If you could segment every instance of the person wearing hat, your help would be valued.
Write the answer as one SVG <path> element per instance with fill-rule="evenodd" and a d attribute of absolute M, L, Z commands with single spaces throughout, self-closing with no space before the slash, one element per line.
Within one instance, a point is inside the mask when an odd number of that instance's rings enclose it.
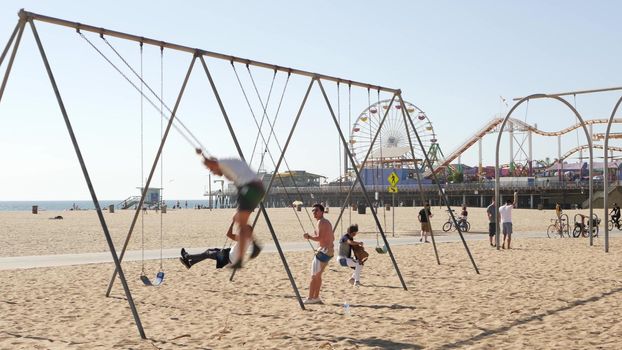
<path fill-rule="evenodd" d="M 613 222 L 618 229 L 620 229 L 620 221 L 619 223 L 620 215 L 620 208 L 617 203 L 613 203 L 613 207 L 610 214 L 611 214 L 611 218 Z"/>

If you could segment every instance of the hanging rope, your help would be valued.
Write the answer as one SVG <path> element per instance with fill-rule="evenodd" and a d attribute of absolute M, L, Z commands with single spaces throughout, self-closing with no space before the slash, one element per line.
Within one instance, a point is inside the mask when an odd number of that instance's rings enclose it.
<path fill-rule="evenodd" d="M 343 193 L 342 192 L 343 184 L 342 185 L 344 175 L 342 172 L 342 159 L 341 140 L 339 135 L 337 135 L 338 159 L 339 165 L 338 170 L 339 168 L 339 194 Z M 340 88 L 340 84 L 338 81 L 336 85 L 337 87 L 337 108 L 338 124 L 340 130 L 341 128 L 341 109 Z M 343 220 L 340 223 L 340 232 L 342 235 L 344 231 L 343 224 Z"/>
<path fill-rule="evenodd" d="M 349 126 L 352 126 L 351 117 L 352 117 L 351 112 L 352 112 L 351 105 L 351 84 L 348 84 L 348 120 Z M 349 217 L 349 224 L 351 227 L 352 223 L 352 207 L 350 204 Z M 350 133 L 349 138 L 352 139 L 352 130 L 350 130 Z M 351 143 L 350 146 L 350 151 L 353 151 L 353 147 Z M 350 164 L 350 166 L 354 167 L 355 165 L 354 164 Z M 348 176 L 348 179 L 350 179 L 350 176 Z"/>
<path fill-rule="evenodd" d="M 383 179 L 385 175 L 384 172 L 383 152 L 382 133 L 382 129 L 379 133 L 380 155 L 381 176 Z M 383 227 L 385 228 L 387 227 L 386 222 L 386 206 L 384 202 L 384 190 L 381 189 L 380 194 L 381 192 L 380 202 L 383 207 Z M 377 92 L 377 105 L 380 106 L 380 89 Z M 380 112 L 381 111 L 377 110 L 378 123 L 378 127 L 380 127 Z M 414 159 L 414 154 L 413 157 Z"/>
<path fill-rule="evenodd" d="M 268 136 L 267 143 L 269 144 L 273 135 L 274 135 L 274 131 L 272 127 L 272 125 L 275 125 L 280 112 L 285 93 L 287 89 L 288 85 L 291 75 L 291 73 L 288 73 L 286 81 L 284 85 L 280 99 L 277 108 L 274 119 L 270 125 L 269 118 L 268 121 L 270 126 L 271 126 L 270 130 L 270 134 Z M 264 159 L 262 155 L 262 159 L 260 165 L 264 165 L 263 164 Z M 268 151 L 266 147 L 265 153 Z"/>
<path fill-rule="evenodd" d="M 78 29 L 77 32 L 87 43 L 129 83 L 134 89 L 138 91 L 145 100 L 153 107 L 157 110 L 159 110 L 159 108 L 128 76 L 124 73 L 96 46 L 83 34 Z M 180 119 L 177 115 L 173 124 L 173 126 L 186 141 L 195 149 L 199 148 L 202 149 L 204 153 L 209 154 L 208 150 L 204 147 L 197 137 L 190 131 Z M 113 47 L 105 38 L 102 34 L 100 36 L 125 64 L 147 89 L 158 99 L 157 95 L 142 78 Z M 167 105 L 160 101 L 167 110 L 172 114 L 172 110 Z M 166 121 L 170 121 L 170 117 L 165 116 Z M 183 130 L 176 124 L 177 122 L 183 129 Z"/>
<path fill-rule="evenodd" d="M 163 271 L 163 218 L 162 203 L 164 203 L 164 191 L 163 187 L 164 171 L 164 150 L 162 150 L 160 158 L 160 203 L 158 204 L 160 207 L 160 271 Z M 163 70 L 164 72 L 164 68 L 163 45 L 160 48 L 160 114 L 161 117 L 160 122 L 160 138 L 162 139 L 164 136 L 164 116 L 163 109 L 164 87 L 163 81 L 164 77 Z"/>
<path fill-rule="evenodd" d="M 266 146 L 267 153 L 276 168 L 276 163 L 270 151 L 265 138 L 260 128 L 256 117 L 248 97 L 235 66 L 234 62 L 230 62 L 237 80 L 250 112 L 257 127 L 259 135 Z M 300 197 L 301 194 L 288 163 L 284 156 L 283 160 L 291 176 L 292 182 Z M 296 208 L 292 207 L 301 228 L 302 232 L 305 232 L 304 226 L 301 221 L 296 210 Z M 266 108 L 259 94 L 257 88 L 256 90 L 257 96 L 264 110 Z M 273 125 L 268 118 L 268 122 L 270 126 L 270 134 L 274 133 L 274 123 Z M 275 136 L 275 140 L 281 153 L 284 151 Z M 306 207 L 305 206 L 305 211 L 312 225 L 313 223 Z M 282 178 L 276 174 L 272 176 L 278 176 L 279 179 L 284 189 L 285 187 Z M 313 250 L 316 250 L 308 239 L 307 241 Z M 251 76 L 251 81 L 255 82 L 249 69 L 248 71 Z M 286 191 L 286 195 L 288 198 L 288 202 L 290 199 L 288 194 Z"/>
<path fill-rule="evenodd" d="M 140 46 L 140 70 L 141 84 L 140 91 L 141 95 L 140 106 L 140 148 L 141 170 L 141 191 L 145 190 L 144 189 L 144 103 L 143 82 L 142 78 L 143 74 L 143 44 L 141 41 Z M 145 276 L 145 263 L 144 254 L 145 250 L 144 239 L 144 212 L 143 208 L 140 208 L 141 212 L 141 276 Z"/>
<path fill-rule="evenodd" d="M 250 104 L 248 97 L 234 65 L 232 61 L 232 66 L 238 82 L 246 101 L 252 116 L 255 121 L 255 124 L 258 125 L 254 112 Z M 290 174 L 293 183 L 299 197 L 302 198 L 302 195 L 298 187 L 292 172 L 287 161 L 285 157 L 282 158 Z M 276 163 L 273 157 L 271 152 L 269 151 L 268 144 L 261 130 L 259 130 L 259 135 L 262 139 L 266 148 L 268 154 L 274 166 L 276 166 Z M 278 177 L 283 187 L 289 202 L 291 200 L 284 184 L 282 177 L 279 174 Z M 295 208 L 292 207 L 303 232 L 305 231 L 304 226 L 301 221 Z M 263 109 L 265 110 L 265 106 L 261 98 L 255 84 L 255 90 L 258 95 L 258 98 L 261 104 Z M 268 122 L 270 127 L 270 135 L 274 135 L 274 123 L 271 123 L 268 118 Z M 280 152 L 282 152 L 282 148 L 275 136 L 275 140 L 278 146 Z M 313 225 L 313 223 L 307 209 L 305 208 L 309 220 Z M 250 69 L 248 72 L 251 76 L 251 80 L 254 85 L 254 80 Z"/>
<path fill-rule="evenodd" d="M 267 114 L 267 107 L 269 103 L 271 96 L 277 72 L 275 68 L 266 102 L 266 108 L 264 106 L 261 120 L 259 126 L 259 130 L 262 130 L 263 124 Z M 259 136 L 259 132 L 256 136 L 252 152 L 251 153 L 251 159 L 248 164 L 252 164 L 256 149 L 259 140 L 260 134 Z M 256 86 L 251 73 L 248 65 L 245 65 L 251 78 L 253 85 L 258 96 L 259 96 L 259 92 Z M 263 164 L 264 156 L 265 151 L 264 151 L 261 158 L 260 165 L 258 169 L 260 169 Z"/>

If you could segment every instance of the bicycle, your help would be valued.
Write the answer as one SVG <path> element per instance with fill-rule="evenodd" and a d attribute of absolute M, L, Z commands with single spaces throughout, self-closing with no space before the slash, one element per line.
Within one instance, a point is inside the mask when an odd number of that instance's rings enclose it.
<path fill-rule="evenodd" d="M 452 231 L 456 229 L 454 222 L 451 215 L 450 215 L 448 210 L 445 211 L 448 212 L 448 218 L 446 222 L 444 223 L 442 228 L 444 232 Z M 457 223 L 459 226 L 461 232 L 468 232 L 470 229 L 470 224 L 466 219 L 461 217 L 456 219 Z M 453 208 L 450 212 L 454 212 Z"/>
<path fill-rule="evenodd" d="M 611 231 L 613 230 L 614 226 L 618 228 L 617 229 L 622 231 L 622 225 L 619 221 L 617 222 L 610 218 L 608 221 L 608 230 Z"/>
<path fill-rule="evenodd" d="M 587 218 L 588 217 L 581 214 L 576 214 L 574 218 L 575 224 L 574 223 L 573 238 L 577 238 L 581 236 L 585 237 L 589 237 L 589 231 L 588 224 L 585 224 L 583 221 L 579 222 L 577 220 L 578 215 L 583 218 Z M 592 221 L 592 237 L 598 237 L 599 228 L 598 226 L 601 221 L 596 214 L 593 214 Z"/>
<path fill-rule="evenodd" d="M 565 233 L 570 239 L 571 235 L 569 229 L 568 221 L 568 217 L 565 213 L 561 215 L 561 220 L 558 218 L 551 219 L 552 223 L 548 226 L 547 231 L 547 237 L 550 238 L 557 236 L 563 238 Z"/>

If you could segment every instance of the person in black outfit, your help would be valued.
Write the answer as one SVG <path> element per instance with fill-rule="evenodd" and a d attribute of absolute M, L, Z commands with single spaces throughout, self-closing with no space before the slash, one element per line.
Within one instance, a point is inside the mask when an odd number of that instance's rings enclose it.
<path fill-rule="evenodd" d="M 613 207 L 610 214 L 611 214 L 611 216 L 612 220 L 618 229 L 620 228 L 620 221 L 619 223 L 620 215 L 620 208 L 617 203 L 613 203 Z"/>
<path fill-rule="evenodd" d="M 431 227 L 430 220 L 432 216 L 433 216 L 431 212 L 429 203 L 425 203 L 424 208 L 420 210 L 418 215 L 418 219 L 421 224 L 421 233 L 420 242 L 425 240 L 425 243 L 428 243 L 427 236 L 432 233 Z"/>

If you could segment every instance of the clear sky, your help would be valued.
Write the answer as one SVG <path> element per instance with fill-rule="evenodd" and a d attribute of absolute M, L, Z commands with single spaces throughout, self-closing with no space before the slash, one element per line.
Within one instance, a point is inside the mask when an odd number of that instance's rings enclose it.
<path fill-rule="evenodd" d="M 360 1 L 25 1 L 5 0 L 0 3 L 0 43 L 3 48 L 17 22 L 19 9 L 194 47 L 403 90 L 403 97 L 427 113 L 445 155 L 451 152 L 495 116 L 508 111 L 500 96 L 510 99 L 535 93 L 548 93 L 622 86 L 619 14 L 622 6 L 618 1 Z M 36 22 L 100 199 L 122 199 L 135 194 L 141 183 L 140 95 L 73 30 Z M 63 199 L 90 199 L 31 31 L 27 27 L 0 108 L 0 200 Z M 316 85 L 311 95 L 286 156 L 290 169 L 302 169 L 334 179 L 341 173 L 337 133 Z M 177 115 L 210 153 L 220 158 L 237 154 L 200 65 L 195 66 Z M 166 198 L 198 199 L 209 184 L 207 172 L 199 163 L 191 147 L 174 129 L 164 151 L 163 177 L 158 166 L 153 185 L 164 185 Z M 250 159 L 257 130 L 230 64 L 207 59 L 246 157 Z M 556 131 L 575 123 L 574 116 L 557 101 L 532 101 L 527 108 L 518 109 L 514 116 L 547 131 Z M 301 77 L 291 77 L 275 129 L 279 143 L 283 145 L 309 81 Z M 164 51 L 164 102 L 172 108 L 191 59 L 189 54 Z M 143 179 L 149 173 L 160 134 L 160 114 L 144 100 L 143 125 Z M 620 92 L 566 97 L 587 119 L 608 118 Z M 347 90 L 342 86 L 339 96 L 340 119 L 347 138 L 352 121 L 367 107 L 367 91 L 353 88 L 349 114 Z M 160 92 L 160 54 L 157 48 L 145 47 L 143 55 L 144 78 L 155 91 Z M 108 40 L 137 71 L 140 66 L 139 45 L 112 38 Z M 534 137 L 534 159 L 557 158 L 557 139 Z M 236 67 L 258 120 L 263 114 L 245 66 Z M 273 72 L 253 67 L 252 73 L 263 99 L 267 98 Z M 278 74 L 267 112 L 273 118 L 286 77 Z M 85 35 L 130 76 L 131 73 L 97 35 Z M 562 153 L 585 142 L 585 136 L 575 132 L 562 137 Z M 493 165 L 496 135 L 488 135 L 484 142 L 484 164 Z M 462 163 L 476 165 L 477 148 L 463 154 Z M 323 82 L 337 111 L 336 84 Z M 278 146 L 271 144 L 273 158 L 279 157 Z M 509 154 L 504 149 L 501 162 L 508 162 Z M 4 75 L 7 59 L 0 68 Z M 372 92 L 371 102 L 379 97 Z"/>

